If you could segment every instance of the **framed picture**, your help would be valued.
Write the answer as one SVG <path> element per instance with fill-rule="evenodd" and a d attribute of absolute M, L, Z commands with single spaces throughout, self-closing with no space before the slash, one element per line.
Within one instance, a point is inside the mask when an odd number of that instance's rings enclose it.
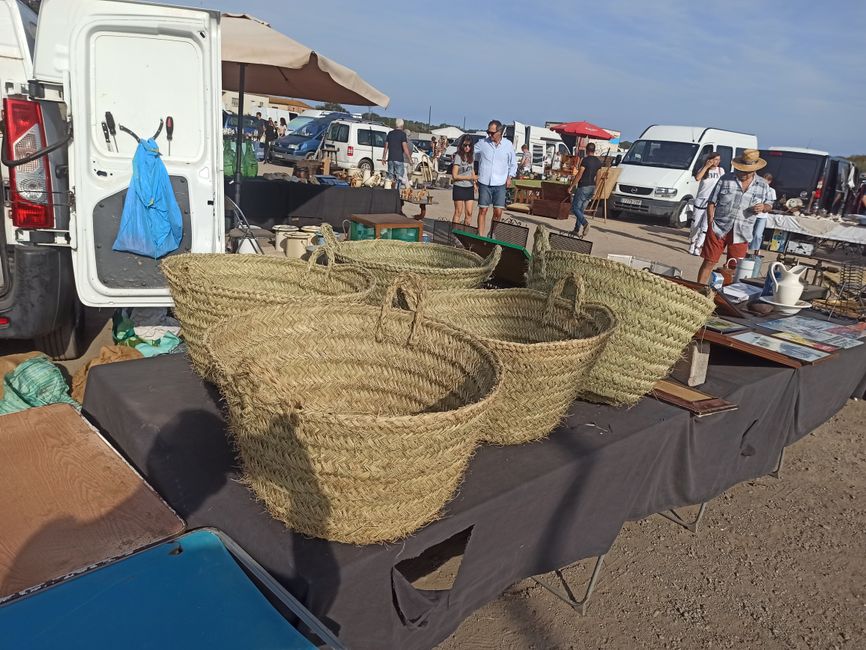
<path fill-rule="evenodd" d="M 745 332 L 738 334 L 731 335 L 733 339 L 787 356 L 798 360 L 805 363 L 812 363 L 820 360 L 830 355 L 828 353 L 774 337 L 765 335 L 755 332 Z"/>

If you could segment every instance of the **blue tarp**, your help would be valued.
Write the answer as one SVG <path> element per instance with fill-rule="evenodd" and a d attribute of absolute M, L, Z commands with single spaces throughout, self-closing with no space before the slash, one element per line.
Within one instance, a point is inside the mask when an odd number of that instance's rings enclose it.
<path fill-rule="evenodd" d="M 118 562 L 70 579 L 0 607 L 0 647 L 21 650 L 120 648 L 127 650 L 182 648 L 234 649 L 241 648 L 272 648 L 306 650 L 314 648 L 267 600 L 241 569 L 215 534 L 202 529 L 138 553 Z"/>
<path fill-rule="evenodd" d="M 140 140 L 132 161 L 133 169 L 132 177 L 125 201 L 119 231 L 113 247 L 114 251 L 124 251 L 157 259 L 177 249 L 183 237 L 183 222 L 181 212 L 174 194 L 168 174 L 160 155 L 158 146 L 153 139 Z"/>

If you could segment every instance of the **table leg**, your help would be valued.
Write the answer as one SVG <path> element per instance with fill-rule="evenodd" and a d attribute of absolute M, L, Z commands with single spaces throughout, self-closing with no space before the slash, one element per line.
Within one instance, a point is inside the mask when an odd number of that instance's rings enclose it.
<path fill-rule="evenodd" d="M 778 479 L 781 478 L 781 471 L 783 467 L 785 455 L 786 448 L 783 447 L 780 454 L 779 460 L 775 469 L 771 472 L 769 474 L 770 477 Z"/>
<path fill-rule="evenodd" d="M 571 588 L 563 574 L 561 568 L 553 572 L 561 584 L 561 588 L 547 583 L 536 577 L 532 577 L 535 582 L 577 611 L 579 611 L 581 615 L 585 615 L 593 592 L 598 580 L 606 553 L 598 556 L 586 590 L 582 599 L 578 600 L 575 596 Z"/>
<path fill-rule="evenodd" d="M 699 525 L 705 513 L 708 502 L 701 503 L 697 514 L 694 520 L 690 522 L 685 520 L 675 509 L 672 509 L 668 512 L 660 512 L 658 514 L 683 527 L 691 532 L 696 534 Z"/>
<path fill-rule="evenodd" d="M 420 207 L 420 214 L 415 219 L 422 220 L 426 218 L 426 204 L 421 202 Z"/>

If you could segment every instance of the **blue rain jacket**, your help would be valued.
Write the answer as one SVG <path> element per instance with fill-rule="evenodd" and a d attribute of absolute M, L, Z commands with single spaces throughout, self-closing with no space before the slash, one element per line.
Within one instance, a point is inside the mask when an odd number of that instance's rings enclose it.
<path fill-rule="evenodd" d="M 133 158 L 133 171 L 122 214 L 119 231 L 112 250 L 128 252 L 157 259 L 177 249 L 183 237 L 183 222 L 181 212 L 175 197 L 167 171 L 160 155 L 157 143 L 152 139 L 142 140 L 139 143 Z"/>

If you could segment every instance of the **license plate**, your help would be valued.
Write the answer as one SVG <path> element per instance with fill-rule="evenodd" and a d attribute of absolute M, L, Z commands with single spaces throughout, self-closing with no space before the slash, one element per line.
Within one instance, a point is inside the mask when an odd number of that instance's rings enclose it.
<path fill-rule="evenodd" d="M 620 201 L 623 204 L 638 206 L 642 205 L 642 201 L 639 199 L 621 198 Z"/>

